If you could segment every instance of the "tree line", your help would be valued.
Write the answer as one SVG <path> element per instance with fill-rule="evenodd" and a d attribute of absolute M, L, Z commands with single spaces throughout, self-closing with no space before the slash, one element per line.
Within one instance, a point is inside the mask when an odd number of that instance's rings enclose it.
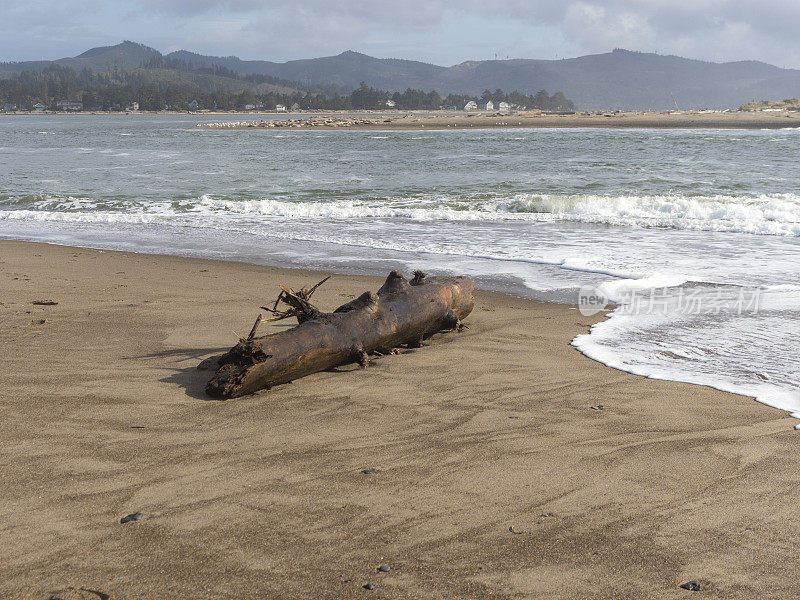
<path fill-rule="evenodd" d="M 496 110 L 501 102 L 507 103 L 511 108 L 569 112 L 574 110 L 574 103 L 560 92 L 550 95 L 544 89 L 535 94 L 528 95 L 515 91 L 507 93 L 500 89 L 493 91 L 485 90 L 480 97 L 464 94 L 450 94 L 442 98 L 436 91 L 426 92 L 422 90 L 408 89 L 404 92 L 396 92 L 392 94 L 371 88 L 362 83 L 359 89 L 353 92 L 353 101 L 363 105 L 353 108 L 374 108 L 384 105 L 390 99 L 398 109 L 422 109 L 435 110 L 444 107 L 451 109 L 462 109 L 471 101 L 482 109 L 490 100 Z"/>
<path fill-rule="evenodd" d="M 39 102 L 48 109 L 58 110 L 58 102 L 78 102 L 84 110 L 124 110 L 137 103 L 139 109 L 148 111 L 206 109 L 211 110 L 241 110 L 252 109 L 275 110 L 279 105 L 314 110 L 385 109 L 414 110 L 462 109 L 472 100 L 482 108 L 490 100 L 496 109 L 501 101 L 515 108 L 538 109 L 552 111 L 573 111 L 575 105 L 560 92 L 550 95 L 544 90 L 530 96 L 516 91 L 507 94 L 501 90 L 485 90 L 481 96 L 451 94 L 443 97 L 435 91 L 408 89 L 403 92 L 391 92 L 370 87 L 363 83 L 350 93 L 340 93 L 335 87 L 315 92 L 290 89 L 292 83 L 264 75 L 243 75 L 221 66 L 196 66 L 177 59 L 156 57 L 134 70 L 115 69 L 99 72 L 84 69 L 80 71 L 54 63 L 39 71 L 22 71 L 0 80 L 0 107 L 16 106 L 20 110 L 29 110 Z M 260 91 L 265 88 L 276 88 L 282 91 Z"/>

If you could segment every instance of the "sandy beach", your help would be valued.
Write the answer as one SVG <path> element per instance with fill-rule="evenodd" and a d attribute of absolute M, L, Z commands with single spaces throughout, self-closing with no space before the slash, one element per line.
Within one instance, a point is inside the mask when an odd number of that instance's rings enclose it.
<path fill-rule="evenodd" d="M 198 128 L 215 129 L 268 129 L 283 128 L 333 130 L 421 130 L 517 128 L 649 128 L 675 129 L 688 128 L 737 129 L 771 129 L 800 127 L 800 112 L 794 111 L 760 112 L 683 111 L 679 112 L 653 111 L 611 111 L 607 112 L 583 112 L 568 114 L 555 114 L 535 112 L 439 114 L 410 112 L 405 114 L 390 113 L 382 114 L 368 113 L 355 116 L 345 116 L 332 114 L 308 115 L 293 115 L 285 120 L 247 120 L 239 122 L 223 122 L 199 124 Z"/>
<path fill-rule="evenodd" d="M 531 111 L 515 111 L 507 113 L 450 113 L 442 111 L 396 111 L 355 110 L 351 111 L 252 112 L 234 111 L 144 111 L 113 113 L 61 112 L 29 112 L 5 113 L 21 116 L 34 116 L 67 117 L 84 115 L 103 116 L 113 115 L 142 116 L 192 115 L 198 119 L 198 128 L 219 129 L 263 129 L 282 128 L 328 130 L 434 130 L 482 128 L 632 128 L 681 129 L 689 128 L 712 129 L 776 129 L 800 127 L 800 112 L 795 110 L 753 111 L 590 111 L 560 114 Z M 240 116 L 242 121 L 203 123 L 203 117 Z"/>
<path fill-rule="evenodd" d="M 367 369 L 348 367 L 311 376 L 267 392 L 227 402 L 209 401 L 201 392 L 209 374 L 194 368 L 203 358 L 225 351 L 249 330 L 262 302 L 275 299 L 279 283 L 294 287 L 318 281 L 321 274 L 243 264 L 2 241 L 0 245 L 0 341 L 0 451 L 3 481 L 0 497 L 0 598 L 163 598 L 428 598 L 677 599 L 695 596 L 678 586 L 691 580 L 702 583 L 701 599 L 797 598 L 800 586 L 794 574 L 800 550 L 795 529 L 800 478 L 794 418 L 749 399 L 696 386 L 646 379 L 610 369 L 579 354 L 568 343 L 594 323 L 573 308 L 480 291 L 467 331 L 437 336 L 420 349 L 378 359 Z M 378 278 L 334 275 L 314 298 L 328 309 L 381 284 Z M 138 511 L 143 519 L 121 525 L 120 518 Z"/>

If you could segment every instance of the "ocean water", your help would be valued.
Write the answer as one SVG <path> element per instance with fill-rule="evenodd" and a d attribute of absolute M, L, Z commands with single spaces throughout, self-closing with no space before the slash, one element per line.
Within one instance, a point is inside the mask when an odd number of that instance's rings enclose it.
<path fill-rule="evenodd" d="M 0 116 L 0 237 L 149 252 L 168 253 L 379 275 L 392 268 L 471 274 L 481 286 L 573 305 L 587 311 L 602 304 L 614 309 L 610 316 L 573 342 L 580 351 L 611 366 L 645 376 L 691 382 L 748 395 L 800 416 L 800 209 L 800 130 L 593 130 L 589 129 L 395 132 L 227 130 L 193 130 L 202 119 L 190 116 Z"/>

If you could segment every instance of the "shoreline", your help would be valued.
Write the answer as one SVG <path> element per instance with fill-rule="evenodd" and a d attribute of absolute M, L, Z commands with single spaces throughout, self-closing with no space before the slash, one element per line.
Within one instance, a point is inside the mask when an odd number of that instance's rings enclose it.
<path fill-rule="evenodd" d="M 82 246 L 54 241 L 43 241 L 20 238 L 0 238 L 0 251 L 5 244 L 39 245 L 101 253 L 115 253 L 125 255 L 159 257 L 191 261 L 208 261 L 225 265 L 236 265 L 256 267 L 271 270 L 285 271 L 291 273 L 302 273 L 313 279 L 334 275 L 340 277 L 374 280 L 376 291 L 383 281 L 383 276 L 370 274 L 339 272 L 321 269 L 292 266 L 263 262 L 257 263 L 242 259 L 214 258 L 177 253 L 140 251 L 140 252 L 97 246 Z M 705 388 L 746 399 L 785 413 L 795 421 L 799 418 L 792 415 L 792 410 L 763 402 L 748 394 L 727 390 L 722 387 L 711 384 L 652 377 L 625 370 L 608 364 L 583 352 L 573 344 L 574 337 L 570 341 L 570 347 L 580 355 L 607 368 L 636 377 Z M 475 283 L 476 294 L 494 294 L 511 299 L 538 304 L 557 306 L 577 311 L 577 307 L 571 304 L 529 297 L 507 285 L 503 287 L 481 287 L 480 283 Z M 593 316 L 581 316 L 582 320 L 589 321 L 590 326 L 605 320 L 613 312 L 613 308 L 606 308 Z M 590 331 L 590 327 L 579 333 L 587 335 Z M 800 431 L 800 423 L 794 428 Z"/>
<path fill-rule="evenodd" d="M 356 130 L 401 131 L 469 129 L 526 129 L 549 128 L 640 129 L 779 129 L 800 127 L 800 112 L 788 113 L 772 113 L 768 116 L 734 113 L 607 113 L 603 115 L 587 114 L 479 114 L 448 116 L 424 115 L 387 116 L 325 117 L 311 117 L 296 119 L 225 123 L 209 123 L 196 125 L 195 129 L 224 130 L 267 130 L 271 129 L 326 130 Z"/>
<path fill-rule="evenodd" d="M 593 113 L 559 114 L 509 113 L 453 115 L 449 116 L 408 114 L 401 116 L 309 117 L 297 119 L 225 123 L 221 122 L 200 124 L 194 128 L 218 130 L 262 129 L 367 130 L 394 131 L 413 130 L 550 128 L 665 129 L 776 129 L 800 127 L 800 112 L 783 112 L 766 115 L 755 113 L 715 113 L 697 112 L 675 113 L 617 112 L 597 114 Z"/>
<path fill-rule="evenodd" d="M 643 378 L 607 367 L 580 354 L 569 341 L 602 317 L 584 318 L 575 308 L 480 291 L 465 333 L 436 335 L 425 348 L 379 359 L 369 369 L 343 368 L 310 376 L 265 392 L 228 402 L 204 401 L 201 388 L 209 374 L 194 369 L 202 358 L 228 349 L 252 324 L 260 303 L 274 299 L 280 283 L 294 287 L 319 280 L 316 272 L 214 260 L 87 249 L 34 242 L 0 241 L 2 340 L 0 447 L 5 477 L 0 509 L 5 516 L 1 596 L 37 599 L 69 588 L 99 591 L 113 598 L 317 597 L 362 598 L 367 581 L 384 597 L 550 597 L 682 598 L 681 583 L 699 579 L 709 598 L 794 597 L 800 585 L 786 574 L 786 559 L 800 550 L 791 528 L 797 487 L 795 419 L 750 399 L 694 385 Z M 314 296 L 321 308 L 332 307 L 381 284 L 381 277 L 335 275 Z M 142 512 L 142 521 L 120 525 L 121 516 Z"/>
<path fill-rule="evenodd" d="M 8 116 L 191 116 L 200 118 L 204 116 L 285 117 L 280 119 L 244 121 L 228 125 L 210 124 L 198 124 L 197 129 L 265 129 L 276 127 L 323 130 L 423 130 L 518 128 L 598 128 L 621 129 L 629 128 L 666 129 L 771 129 L 800 127 L 800 111 L 777 111 L 768 113 L 757 111 L 587 111 L 569 114 L 545 113 L 538 111 L 520 111 L 504 113 L 443 113 L 436 111 L 354 111 L 259 112 L 216 111 L 104 112 L 29 112 L 1 113 Z"/>

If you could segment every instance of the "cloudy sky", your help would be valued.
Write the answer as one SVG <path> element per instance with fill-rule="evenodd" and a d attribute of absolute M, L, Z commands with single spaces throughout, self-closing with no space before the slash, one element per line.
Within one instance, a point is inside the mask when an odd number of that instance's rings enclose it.
<path fill-rule="evenodd" d="M 0 0 L 0 60 L 50 59 L 76 55 L 93 46 L 114 44 L 127 39 L 150 45 L 163 52 L 185 49 L 207 54 L 227 55 L 280 61 L 334 54 L 350 49 L 381 57 L 411 58 L 447 66 L 469 59 L 512 58 L 561 58 L 608 51 L 616 47 L 718 61 L 756 59 L 787 67 L 800 68 L 800 0 L 765 3 L 751 0 L 443 0 L 404 0 L 397 2 L 342 0 L 69 0 Z"/>

